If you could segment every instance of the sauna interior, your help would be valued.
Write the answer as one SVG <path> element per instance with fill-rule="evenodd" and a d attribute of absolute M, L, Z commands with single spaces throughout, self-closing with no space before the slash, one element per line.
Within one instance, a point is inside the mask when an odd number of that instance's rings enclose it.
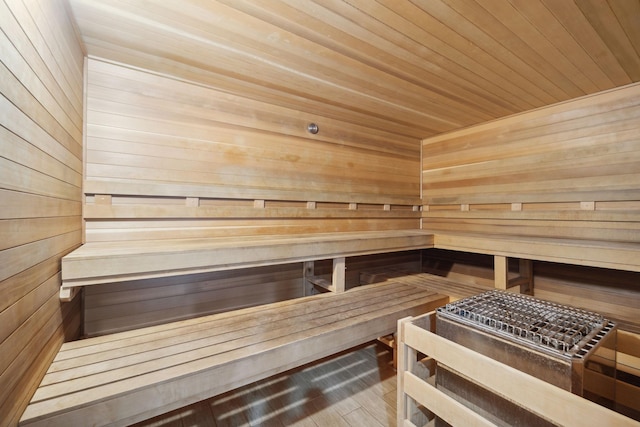
<path fill-rule="evenodd" d="M 220 393 L 375 339 L 375 334 L 404 317 L 471 293 L 499 287 L 600 313 L 618 324 L 615 401 L 621 410 L 611 412 L 611 425 L 635 425 L 640 409 L 640 3 L 636 0 L 213 0 L 209 1 L 75 0 L 0 0 L 1 91 L 0 224 L 0 425 L 128 425 L 207 399 L 205 379 L 230 378 Z M 210 316 L 236 316 L 228 328 L 253 316 L 277 323 L 279 314 L 299 304 L 331 305 L 335 299 L 358 311 L 374 306 L 366 323 L 338 323 L 324 342 L 322 329 L 287 345 L 281 356 L 253 351 L 232 358 L 237 367 L 170 381 L 131 377 L 148 387 L 130 396 L 107 390 L 103 401 L 77 404 L 69 418 L 45 399 L 58 385 L 74 404 L 95 392 L 87 385 L 71 390 L 58 363 L 80 366 L 83 346 L 184 324 L 194 328 Z M 416 280 L 421 305 L 404 303 Z M 265 361 L 271 372 L 250 373 Z M 205 394 L 180 395 L 202 386 Z M 100 375 L 119 377 L 117 369 Z"/>

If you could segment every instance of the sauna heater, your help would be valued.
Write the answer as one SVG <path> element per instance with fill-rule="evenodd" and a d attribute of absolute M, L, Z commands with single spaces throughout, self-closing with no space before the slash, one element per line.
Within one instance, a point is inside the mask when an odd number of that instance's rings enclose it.
<path fill-rule="evenodd" d="M 524 372 L 612 409 L 615 399 L 616 325 L 599 314 L 567 306 L 552 303 L 529 296 L 497 290 L 493 290 L 460 300 L 439 308 L 436 314 L 436 333 L 441 336 Z M 437 387 L 478 412 L 496 424 L 504 426 L 549 426 L 554 424 L 498 395 L 483 389 L 482 384 L 473 383 L 445 366 L 438 365 L 436 372 L 436 383 Z M 436 426 L 449 426 L 442 419 L 436 419 Z"/>

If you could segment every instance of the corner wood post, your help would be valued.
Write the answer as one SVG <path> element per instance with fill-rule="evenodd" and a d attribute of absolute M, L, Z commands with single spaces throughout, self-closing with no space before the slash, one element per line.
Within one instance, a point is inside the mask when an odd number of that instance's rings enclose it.
<path fill-rule="evenodd" d="M 397 327 L 396 341 L 397 349 L 397 426 L 405 426 L 405 420 L 411 420 L 411 415 L 415 410 L 416 402 L 404 392 L 404 373 L 413 369 L 413 365 L 417 360 L 417 351 L 405 344 L 405 324 L 411 321 L 413 317 L 406 317 L 398 320 Z"/>

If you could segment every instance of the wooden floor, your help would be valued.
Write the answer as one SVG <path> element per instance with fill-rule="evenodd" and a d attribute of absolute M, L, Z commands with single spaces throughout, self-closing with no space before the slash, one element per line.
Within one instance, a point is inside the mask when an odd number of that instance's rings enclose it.
<path fill-rule="evenodd" d="M 392 356 L 389 348 L 377 342 L 372 342 L 339 354 L 236 390 L 144 422 L 136 426 L 160 426 L 183 427 L 202 426 L 213 427 L 234 426 L 365 427 L 396 426 L 396 376 L 392 364 Z"/>

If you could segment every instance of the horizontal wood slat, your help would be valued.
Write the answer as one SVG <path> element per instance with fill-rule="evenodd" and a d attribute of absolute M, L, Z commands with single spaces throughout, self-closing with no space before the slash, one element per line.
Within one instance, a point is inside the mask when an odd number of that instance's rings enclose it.
<path fill-rule="evenodd" d="M 424 194 L 423 227 L 438 233 L 461 233 L 542 237 L 637 243 L 640 239 L 640 217 L 638 184 L 640 180 L 640 146 L 638 139 L 640 111 L 640 85 L 633 85 L 581 98 L 431 138 L 423 141 L 423 188 Z M 616 261 L 609 259 L 605 264 Z"/>
<path fill-rule="evenodd" d="M 536 263 L 535 268 L 536 273 L 535 282 L 535 295 L 541 298 L 563 304 L 571 305 L 600 313 L 617 322 L 620 329 L 640 333 L 640 297 L 636 288 L 638 273 L 633 273 L 574 266 L 564 266 L 552 263 Z"/>
<path fill-rule="evenodd" d="M 114 283 L 84 287 L 84 331 L 87 336 L 92 336 L 110 333 L 237 309 L 309 295 L 313 295 L 316 291 L 309 290 L 304 294 L 303 266 L 299 263 L 238 270 L 230 270 L 208 273 Z M 360 272 L 367 271 L 373 267 L 406 271 L 419 271 L 419 251 L 408 251 L 346 258 L 345 285 L 349 289 L 361 284 Z M 331 260 L 314 261 L 315 273 L 331 280 L 333 266 Z"/>
<path fill-rule="evenodd" d="M 398 205 L 418 205 L 422 202 L 418 196 L 403 196 L 386 194 L 342 193 L 338 191 L 312 194 L 302 190 L 290 190 L 275 188 L 247 188 L 232 184 L 223 186 L 215 185 L 199 185 L 188 183 L 164 182 L 148 182 L 142 181 L 134 182 L 118 179 L 108 179 L 96 180 L 90 179 L 85 182 L 85 193 L 90 195 L 103 194 L 144 197 L 149 196 L 172 197 L 194 197 L 247 200 L 252 199 L 283 201 L 303 201 L 374 204 L 388 203 Z"/>
<path fill-rule="evenodd" d="M 88 65 L 87 143 L 84 191 L 85 197 L 86 242 L 203 238 L 238 236 L 419 229 L 420 216 L 419 163 L 419 139 L 334 119 L 326 118 L 199 84 L 90 58 Z M 319 123 L 321 130 L 316 136 L 306 132 L 306 124 L 313 121 Z"/>
<path fill-rule="evenodd" d="M 290 207 L 273 207 L 260 209 L 231 206 L 224 207 L 208 206 L 191 207 L 187 206 L 112 206 L 88 205 L 85 209 L 85 218 L 106 219 L 177 218 L 245 218 L 249 219 L 270 218 L 362 218 L 415 218 L 417 214 L 410 210 L 384 210 L 381 204 L 375 213 L 370 209 L 366 210 L 346 209 L 314 209 Z"/>
<path fill-rule="evenodd" d="M 395 134 L 423 138 L 505 116 L 632 83 L 640 80 L 638 49 L 640 37 L 636 29 L 640 11 L 635 1 L 613 0 L 606 2 L 568 2 L 511 0 L 507 2 L 458 1 L 446 0 L 410 2 L 383 0 L 376 2 L 328 2 L 305 4 L 291 0 L 239 2 L 234 0 L 149 5 L 140 1 L 131 2 L 74 0 L 70 3 L 90 55 L 164 73 L 274 105 Z"/>
<path fill-rule="evenodd" d="M 241 268 L 350 256 L 428 248 L 433 246 L 433 236 L 418 230 L 395 230 L 388 232 L 349 232 L 326 234 L 263 236 L 254 236 L 241 239 L 236 238 L 135 241 L 124 244 L 119 242 L 87 243 L 63 259 L 63 288 L 129 280 Z"/>
<path fill-rule="evenodd" d="M 446 234 L 450 232 L 457 233 L 477 234 L 484 233 L 498 237 L 511 235 L 516 236 L 537 238 L 548 235 L 551 241 L 558 236 L 562 238 L 589 241 L 606 241 L 625 243 L 638 243 L 640 236 L 640 230 L 637 222 L 589 221 L 570 220 L 555 218 L 547 218 L 543 220 L 527 220 L 525 224 L 522 218 L 512 219 L 481 219 L 471 217 L 448 219 L 439 219 L 429 222 L 429 227 L 437 229 L 439 234 Z"/>
<path fill-rule="evenodd" d="M 434 321 L 435 312 L 412 319 L 403 319 L 399 325 L 400 346 L 404 346 L 401 353 L 419 352 L 435 359 L 437 363 L 450 368 L 471 381 L 501 396 L 510 396 L 511 402 L 559 425 L 577 427 L 583 425 L 584 419 L 575 416 L 578 413 L 599 425 L 636 426 L 637 421 L 561 388 L 523 372 L 433 333 L 429 325 Z M 490 426 L 494 425 L 478 411 L 474 411 L 469 405 L 461 405 L 457 399 L 452 399 L 424 378 L 420 378 L 411 371 L 411 362 L 401 362 L 399 366 L 400 386 L 398 404 L 400 409 L 407 395 L 448 422 Z M 436 405 L 425 398 L 433 395 Z M 520 393 L 521 390 L 529 390 L 526 394 Z M 401 418 L 409 415 L 401 412 Z"/>
<path fill-rule="evenodd" d="M 87 232 L 87 237 L 91 239 L 90 243 L 119 242 L 124 245 L 141 241 L 178 241 L 186 239 L 202 239 L 235 238 L 238 242 L 255 237 L 276 236 L 285 237 L 289 235 L 293 236 L 303 234 L 307 235 L 315 233 L 319 234 L 334 233 L 370 233 L 390 231 L 403 228 L 397 231 L 417 229 L 418 219 L 395 219 L 391 221 L 387 218 L 359 219 L 331 219 L 331 228 L 324 221 L 312 219 L 291 221 L 280 219 L 275 220 L 263 219 L 247 224 L 247 219 L 195 220 L 198 221 L 173 220 L 169 219 L 165 222 L 146 220 L 143 227 L 135 223 L 112 224 L 100 221 L 88 223 Z"/>
<path fill-rule="evenodd" d="M 326 294 L 273 304 L 75 342 L 62 348 L 38 392 L 22 418 L 21 425 L 67 425 L 90 420 L 97 425 L 126 425 L 220 393 L 345 349 L 394 330 L 398 318 L 427 311 L 445 303 L 448 298 L 428 290 L 394 283 L 365 286 L 340 294 Z M 115 372 L 120 379 L 113 381 Z"/>
<path fill-rule="evenodd" d="M 499 234 L 442 232 L 434 232 L 434 248 L 518 258 L 615 269 L 640 272 L 640 264 L 638 255 L 640 251 L 640 242 L 611 242 L 600 240 L 588 240 Z"/>
<path fill-rule="evenodd" d="M 65 2 L 57 0 L 42 2 L 10 0 L 0 2 L 0 207 L 0 355 L 0 424 L 9 426 L 16 425 L 47 368 L 63 341 L 78 337 L 80 329 L 80 300 L 64 304 L 58 298 L 61 284 L 60 259 L 81 244 L 82 236 L 81 198 L 82 194 L 83 58 L 82 46 Z"/>

